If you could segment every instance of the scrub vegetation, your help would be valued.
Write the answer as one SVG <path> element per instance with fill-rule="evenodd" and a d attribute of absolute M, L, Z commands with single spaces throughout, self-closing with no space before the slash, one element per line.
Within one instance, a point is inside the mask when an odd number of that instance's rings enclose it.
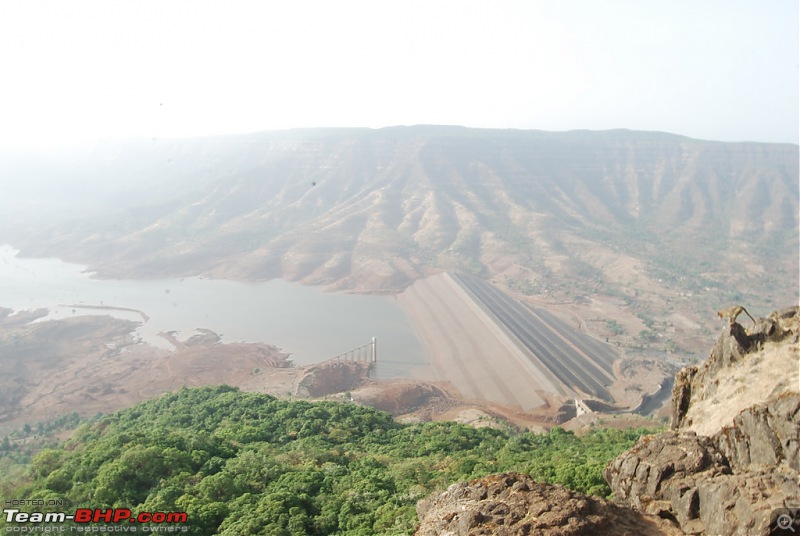
<path fill-rule="evenodd" d="M 608 461 L 629 447 L 648 430 L 596 429 L 581 437 L 557 427 L 546 434 L 473 428 L 451 422 L 404 424 L 394 421 L 389 414 L 351 403 L 280 400 L 264 394 L 246 393 L 229 386 L 185 388 L 79 426 L 67 441 L 40 451 L 25 465 L 10 466 L 6 455 L 7 478 L 0 489 L 5 497 L 49 501 L 69 500 L 74 508 L 128 508 L 135 512 L 187 512 L 190 533 L 276 535 L 311 534 L 410 534 L 418 522 L 414 508 L 418 500 L 453 483 L 505 471 L 520 471 L 540 481 L 563 484 L 575 490 L 606 497 L 611 493 L 601 474 Z"/>

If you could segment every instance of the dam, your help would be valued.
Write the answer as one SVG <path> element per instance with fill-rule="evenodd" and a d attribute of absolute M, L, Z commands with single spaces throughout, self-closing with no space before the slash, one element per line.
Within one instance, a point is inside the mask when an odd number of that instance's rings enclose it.
<path fill-rule="evenodd" d="M 449 383 L 467 398 L 513 406 L 528 410 L 544 405 L 546 394 L 579 399 L 594 398 L 608 402 L 613 400 L 607 388 L 615 381 L 612 364 L 620 356 L 613 347 L 575 329 L 544 309 L 531 307 L 512 298 L 486 281 L 462 274 L 442 273 L 416 282 L 397 297 L 411 318 L 430 363 L 432 379 Z"/>

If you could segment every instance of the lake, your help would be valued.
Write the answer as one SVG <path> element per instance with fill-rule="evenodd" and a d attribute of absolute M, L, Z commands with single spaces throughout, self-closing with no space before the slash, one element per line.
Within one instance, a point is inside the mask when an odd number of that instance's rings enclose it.
<path fill-rule="evenodd" d="M 157 333 L 177 330 L 179 339 L 186 339 L 200 329 L 209 329 L 219 334 L 224 342 L 261 342 L 274 345 L 291 354 L 291 358 L 298 366 L 319 362 L 368 343 L 375 336 L 378 341 L 378 363 L 375 374 L 377 378 L 409 377 L 413 369 L 426 364 L 423 350 L 406 315 L 393 296 L 336 293 L 281 280 L 254 283 L 198 278 L 135 280 L 93 279 L 85 266 L 66 263 L 56 259 L 21 259 L 12 246 L 0 245 L 0 306 L 21 310 L 48 308 L 48 320 L 83 314 L 104 314 L 141 322 L 136 334 L 144 341 L 163 348 L 171 348 L 170 344 Z M 78 306 L 120 307 L 140 311 L 147 315 L 147 321 L 136 311 L 82 308 Z"/>

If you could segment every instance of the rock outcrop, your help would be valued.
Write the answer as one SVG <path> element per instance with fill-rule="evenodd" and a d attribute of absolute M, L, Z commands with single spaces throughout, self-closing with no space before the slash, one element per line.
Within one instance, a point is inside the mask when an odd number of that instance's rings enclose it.
<path fill-rule="evenodd" d="M 506 473 L 452 485 L 444 492 L 419 502 L 417 510 L 421 522 L 415 534 L 419 536 L 464 535 L 486 535 L 501 536 L 542 534 L 564 536 L 592 535 L 597 536 L 612 535 L 616 536 L 667 535 L 682 533 L 667 521 L 623 507 L 597 497 L 587 496 L 570 490 L 562 486 L 538 483 L 529 476 L 516 473 Z"/>
<path fill-rule="evenodd" d="M 560 486 L 534 482 L 529 476 L 511 472 L 452 485 L 444 492 L 420 501 L 416 508 L 421 521 L 416 535 L 621 535 L 694 534 L 723 535 L 763 535 L 777 533 L 778 514 L 791 512 L 800 527 L 800 486 L 800 347 L 798 343 L 800 308 L 793 307 L 758 320 L 749 331 L 734 321 L 726 326 L 705 365 L 685 368 L 676 377 L 673 393 L 674 422 L 671 431 L 642 438 L 633 448 L 617 457 L 606 467 L 605 476 L 614 493 L 614 502 L 584 495 Z"/>
<path fill-rule="evenodd" d="M 797 353 L 783 352 L 783 348 L 794 344 L 796 349 L 798 330 L 798 306 L 772 313 L 768 318 L 760 318 L 749 333 L 742 325 L 732 321 L 723 331 L 704 365 L 684 368 L 677 374 L 672 396 L 673 416 L 672 429 L 694 429 L 700 433 L 708 430 L 709 426 L 718 429 L 721 423 L 713 422 L 704 422 L 705 429 L 696 429 L 702 424 L 694 421 L 709 421 L 697 413 L 704 408 L 703 401 L 712 400 L 719 395 L 725 395 L 726 403 L 737 402 L 737 409 L 741 410 L 758 401 L 765 401 L 772 393 L 792 391 L 792 381 L 796 376 Z M 722 387 L 725 381 L 732 379 L 738 383 L 739 392 L 725 393 Z M 746 384 L 754 388 L 753 381 L 762 377 L 763 381 L 746 396 L 741 396 L 747 388 Z M 737 413 L 728 411 L 723 414 L 723 418 L 731 418 Z M 766 359 L 770 361 L 763 366 L 758 367 Z M 797 384 L 795 380 L 793 389 L 797 391 Z M 795 364 L 794 371 L 788 368 Z"/>
<path fill-rule="evenodd" d="M 368 376 L 371 363 L 355 361 L 339 362 L 330 360 L 319 364 L 310 365 L 302 369 L 294 383 L 293 394 L 302 397 L 321 397 L 350 390 L 361 384 Z"/>
<path fill-rule="evenodd" d="M 672 431 L 642 439 L 630 450 L 619 456 L 606 467 L 605 476 L 618 502 L 642 512 L 674 520 L 686 534 L 769 534 L 779 509 L 800 505 L 800 396 L 798 378 L 798 307 L 793 307 L 758 320 L 749 332 L 735 321 L 726 327 L 705 364 L 684 369 L 677 374 L 672 401 L 674 413 Z"/>

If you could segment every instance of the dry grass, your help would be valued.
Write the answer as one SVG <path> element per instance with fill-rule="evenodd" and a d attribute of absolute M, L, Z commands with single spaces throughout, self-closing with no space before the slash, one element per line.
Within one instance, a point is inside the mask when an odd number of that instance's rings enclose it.
<path fill-rule="evenodd" d="M 730 424 L 735 416 L 748 407 L 765 401 L 774 393 L 784 391 L 800 392 L 800 348 L 797 342 L 784 341 L 780 343 L 767 343 L 762 350 L 747 356 L 727 369 L 721 371 L 717 378 L 718 386 L 713 398 L 695 401 L 687 412 L 687 422 L 691 422 L 687 429 L 703 435 L 712 435 L 726 425 Z"/>

